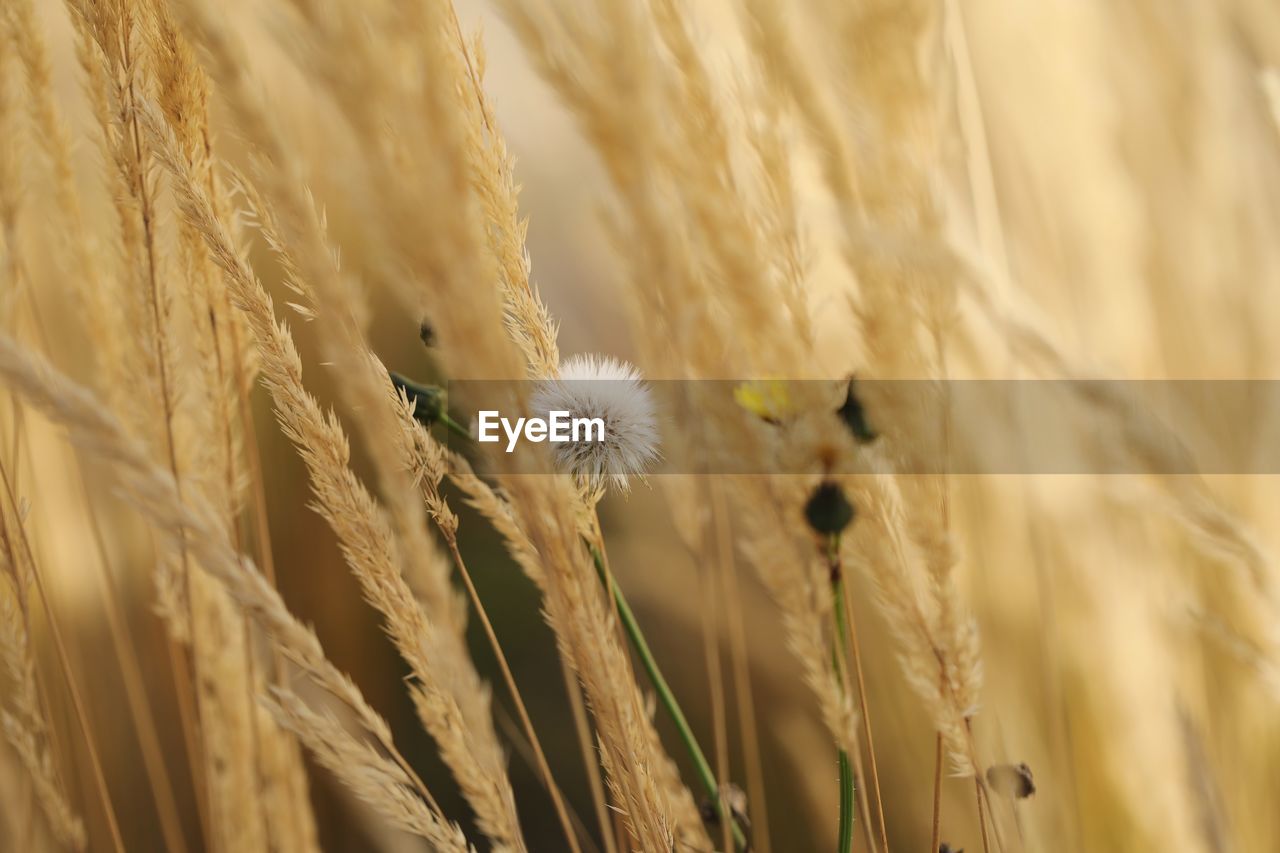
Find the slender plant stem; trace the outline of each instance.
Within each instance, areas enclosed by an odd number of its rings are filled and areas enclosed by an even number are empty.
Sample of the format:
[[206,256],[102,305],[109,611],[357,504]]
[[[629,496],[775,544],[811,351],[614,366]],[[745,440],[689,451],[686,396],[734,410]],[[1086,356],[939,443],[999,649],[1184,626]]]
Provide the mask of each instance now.
[[[984,853],[990,853],[990,845],[987,827],[987,810],[984,806],[985,789],[981,773],[982,763],[978,760],[971,719],[966,717],[965,726],[974,773],[974,777],[977,813],[981,832],[981,837]],[[1002,850],[1004,846],[1001,842],[998,827],[995,822],[995,817],[992,813],[991,819],[998,847]]]
[[[840,790],[839,833],[837,853],[848,853],[852,850],[854,813],[854,788],[852,768],[847,750],[840,749],[838,758]],[[838,682],[847,690],[846,680],[841,663],[841,639],[845,636],[845,617],[842,591],[843,581],[838,562],[839,536],[830,537],[828,556],[832,568],[831,583],[833,602],[833,614],[838,638],[832,649],[832,665]]]
[[599,548],[589,544],[589,548],[600,579],[610,591],[621,621],[635,652],[645,669],[662,703],[673,720],[682,741],[695,766],[699,778],[720,819],[731,823],[734,843],[739,851],[748,849],[745,835],[736,818],[722,801],[720,788],[710,765],[699,745],[685,716],[661,671],[650,649],[639,625],[621,590],[607,570]]
[[937,733],[936,738],[933,795],[932,827],[930,853],[937,853],[940,846],[941,796],[943,753],[943,742],[941,733]]
[[446,543],[458,569],[499,665],[500,669],[532,748],[540,771],[567,840],[573,853],[580,853],[580,845],[561,792],[555,781],[539,739],[504,653],[457,545],[456,538],[446,535]]
[[30,541],[22,524],[16,496],[4,467],[0,464],[0,474],[10,506],[18,521],[16,531],[31,572],[31,577],[42,606],[71,701],[77,726],[84,741],[97,794],[100,800],[114,849],[120,853],[124,853],[125,849],[101,761],[84,702],[71,666],[68,651],[61,632]]
[[981,780],[975,772],[975,790],[978,818],[980,827],[982,844],[984,853],[990,853],[990,848],[984,804],[983,789]]
[[[214,841],[207,779],[205,775],[205,744],[197,685],[200,677],[194,614],[190,589],[191,568],[184,530],[179,529],[178,541],[182,570],[181,577],[183,598],[186,604],[186,619],[190,630],[189,649],[183,649],[171,636],[168,640],[169,654],[174,675],[179,711],[201,828],[207,844],[213,848]],[[165,446],[179,501],[183,499],[183,479],[180,472],[173,426],[174,408],[165,340],[165,312],[161,310],[161,300],[157,261],[153,200],[147,188],[147,158],[143,149],[137,109],[138,96],[131,80],[127,88],[130,138],[139,173],[135,190],[138,199],[146,250],[148,295],[154,334],[157,343],[155,368],[163,411]],[[125,64],[131,66],[129,38],[125,37],[122,46]]]
[[855,828],[860,826],[866,843],[866,850],[875,853],[877,846],[876,840],[873,835],[874,820],[872,820],[868,794],[869,787],[865,782],[866,775],[864,772],[862,756],[860,751],[855,750],[850,756],[853,772],[853,780],[855,799],[857,810],[854,820]]
[[851,763],[847,752],[841,748],[838,755],[840,790],[839,836],[837,849],[839,853],[848,853],[852,850],[854,830],[854,787]]
[[[861,659],[855,615],[853,609],[849,586],[842,578],[839,591],[844,610],[846,636],[842,634],[842,641],[847,640],[857,686],[864,733],[868,755],[871,788],[875,794],[880,833],[880,840],[883,853],[889,853],[889,847],[876,759],[870,714]],[[837,550],[833,558],[838,562],[840,558]]]
[[710,486],[712,514],[723,555],[720,565],[727,620],[737,710],[740,720],[740,734],[747,778],[748,798],[752,828],[752,847],[760,853],[771,853],[770,833],[760,741],[754,702],[743,612],[743,600],[739,590],[738,567],[734,557],[728,505],[723,483],[716,481]]
[[575,732],[578,738],[589,788],[606,853],[618,853],[618,846],[615,840],[612,821],[597,757],[582,689],[567,661],[558,656],[560,666],[573,718]]
[[[709,521],[714,531],[714,554],[708,561],[715,570],[700,572],[701,594],[706,605],[700,609],[713,724],[713,744],[716,776],[721,779],[730,778],[728,747],[727,720],[724,684],[724,675],[721,657],[721,631],[720,596],[717,589],[719,573],[726,571],[725,563],[731,559],[732,546],[724,520],[713,518]],[[725,851],[733,849],[730,822],[721,821],[722,844]],[[719,806],[724,809],[725,792],[722,787]]]
[[[515,752],[532,768],[537,771],[537,760],[532,747],[521,727],[506,709],[500,705],[494,705],[494,719],[498,726],[510,740]],[[593,853],[600,853],[600,849],[595,843],[587,826],[571,803],[566,801],[569,816],[579,837]],[[540,780],[546,791],[545,780],[539,771]]]
[[440,422],[448,429],[461,437],[469,439],[472,438],[470,431],[465,427],[456,421],[446,412],[442,412],[440,416]]
[[[75,447],[71,456],[70,465],[84,503],[89,529],[97,553],[105,615],[114,653],[122,675],[122,682],[152,795],[157,811],[157,818],[166,844],[173,853],[187,853],[187,846],[175,797],[173,784],[168,772],[150,705],[133,635],[128,626],[116,587],[110,559],[100,521],[88,488],[81,451]],[[33,288],[26,288],[28,305],[37,335],[46,351],[52,351],[47,327]],[[15,408],[15,446],[25,420]],[[15,464],[13,487],[16,494],[20,467]],[[16,451],[12,459],[17,463]]]

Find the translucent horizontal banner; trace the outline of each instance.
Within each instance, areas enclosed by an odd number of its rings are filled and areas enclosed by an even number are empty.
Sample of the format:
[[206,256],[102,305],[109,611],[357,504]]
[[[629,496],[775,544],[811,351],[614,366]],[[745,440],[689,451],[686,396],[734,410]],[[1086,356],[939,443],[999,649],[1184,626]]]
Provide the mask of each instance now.
[[960,380],[747,380],[643,381],[629,375],[609,378],[544,381],[457,381],[418,405],[422,420],[450,420],[449,445],[482,469],[500,466],[526,473],[572,473],[592,477],[639,474],[805,474],[824,469],[866,470],[870,459],[877,469],[909,474],[1280,474],[1280,381]]

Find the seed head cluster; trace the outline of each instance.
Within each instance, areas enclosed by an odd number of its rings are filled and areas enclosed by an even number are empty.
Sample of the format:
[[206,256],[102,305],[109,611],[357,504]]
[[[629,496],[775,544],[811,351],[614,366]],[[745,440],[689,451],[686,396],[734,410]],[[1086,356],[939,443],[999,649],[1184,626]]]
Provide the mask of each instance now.
[[594,487],[608,483],[626,492],[631,477],[642,475],[661,458],[653,394],[633,365],[610,357],[586,354],[570,357],[561,364],[559,377],[541,381],[531,400],[532,414],[546,418],[553,411],[568,411],[570,418],[600,418],[606,427],[601,441],[575,441],[551,445],[557,467],[585,480]]

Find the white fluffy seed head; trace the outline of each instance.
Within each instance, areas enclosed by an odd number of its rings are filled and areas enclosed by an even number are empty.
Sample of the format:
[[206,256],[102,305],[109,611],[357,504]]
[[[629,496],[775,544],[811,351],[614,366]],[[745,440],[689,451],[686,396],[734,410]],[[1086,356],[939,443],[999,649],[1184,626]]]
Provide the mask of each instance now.
[[573,441],[551,444],[552,452],[559,469],[585,479],[593,488],[609,483],[624,491],[628,490],[630,477],[640,476],[661,457],[653,395],[634,366],[611,357],[586,354],[571,357],[561,364],[559,377],[540,381],[531,399],[532,414],[548,418],[551,411],[568,411],[570,418],[598,418],[605,424],[603,441]]

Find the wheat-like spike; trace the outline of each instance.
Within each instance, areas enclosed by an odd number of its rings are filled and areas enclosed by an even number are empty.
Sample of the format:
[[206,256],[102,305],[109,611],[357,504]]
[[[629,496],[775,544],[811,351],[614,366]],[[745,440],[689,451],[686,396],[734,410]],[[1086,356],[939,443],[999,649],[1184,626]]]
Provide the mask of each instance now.
[[[450,584],[449,562],[426,532],[426,518],[414,483],[406,471],[414,465],[414,446],[406,440],[406,424],[413,424],[412,418],[397,410],[398,398],[392,390],[387,371],[370,350],[366,335],[368,312],[356,287],[343,281],[321,220],[309,198],[298,193],[296,186],[276,178],[271,181],[273,196],[282,200],[283,217],[244,176],[236,179],[266,240],[279,261],[291,288],[305,300],[305,317],[315,321],[327,362],[340,374],[339,388],[347,409],[361,430],[398,538],[406,579],[432,618],[461,638],[465,628],[465,606]],[[486,703],[475,694],[479,677],[454,685],[460,694],[468,692],[469,719],[480,721],[489,717],[483,710]],[[460,645],[454,644],[453,653],[461,658],[453,666],[462,672],[469,667]],[[477,737],[491,740],[493,734],[479,731]]]
[[669,849],[678,825],[669,792],[659,784],[661,757],[648,731],[648,721],[612,616],[581,541],[579,520],[570,510],[579,499],[574,485],[560,478],[514,476],[503,484],[536,552],[543,557],[544,614],[556,635],[559,650],[578,675],[600,734],[601,758],[611,788],[629,831],[641,849]]
[[395,748],[386,722],[369,706],[356,686],[329,661],[314,633],[292,615],[277,592],[248,559],[237,554],[228,543],[225,527],[217,512],[198,493],[180,496],[171,474],[151,460],[145,448],[126,433],[122,424],[88,391],[60,374],[39,356],[26,350],[8,336],[0,336],[0,373],[15,392],[67,429],[73,441],[109,465],[135,506],[157,529],[172,537],[184,537],[198,565],[220,582],[236,602],[262,627],[280,653],[298,666],[312,681],[350,709],[361,728],[374,737],[410,781],[416,795],[422,798],[440,825],[448,825],[425,788]]
[[[7,8],[7,21],[12,29],[14,50],[22,65],[29,95],[27,102],[37,142],[52,167],[54,198],[65,226],[57,231],[78,297],[77,304],[83,322],[98,355],[97,363],[101,376],[101,387],[108,387],[123,376],[123,358],[120,339],[113,332],[113,321],[119,310],[110,298],[112,265],[104,262],[98,241],[86,226],[75,179],[71,137],[52,88],[50,61],[45,37],[34,18],[34,4],[29,0],[16,0]],[[83,42],[78,40],[76,50],[83,51]]]
[[859,750],[858,715],[850,697],[841,688],[831,666],[831,642],[825,627],[830,624],[831,601],[824,562],[807,537],[795,507],[802,506],[806,493],[799,484],[770,483],[763,479],[741,478],[734,484],[739,487],[737,504],[745,519],[745,550],[765,586],[781,610],[788,645],[803,668],[805,682],[814,693],[824,721],[834,741],[850,755]]
[[268,709],[280,724],[297,735],[316,756],[317,761],[341,780],[361,799],[373,807],[395,826],[426,839],[436,850],[475,853],[456,824],[447,823],[416,794],[413,781],[401,767],[376,752],[371,746],[356,739],[331,715],[313,710],[295,694],[276,687],[265,701]]
[[[266,738],[287,736],[274,725],[259,727],[254,701],[259,675],[247,623],[213,582],[196,573],[189,582],[192,648],[200,678],[197,691],[204,743],[203,760],[210,789],[211,823],[224,835],[222,843],[233,849],[265,849],[270,822],[259,801],[259,753]],[[241,378],[236,372],[240,318],[232,308],[199,234],[185,220],[178,223],[181,262],[190,287],[180,296],[178,308],[183,311],[190,331],[187,385],[197,387],[201,404],[193,413],[200,435],[218,439],[183,443],[183,456],[198,474],[205,497],[223,511],[239,549],[238,519],[249,480],[242,469],[237,423]],[[208,108],[208,80],[163,5],[155,5],[149,19],[157,99],[193,173],[214,200],[219,195],[212,163]],[[300,799],[294,808],[309,808]]]
[[[872,147],[855,149],[833,102],[818,82],[816,64],[800,50],[793,22],[775,0],[745,0],[754,50],[779,96],[794,103],[816,145],[828,190],[841,206],[841,241],[845,260],[858,273],[859,297],[852,311],[859,318],[871,373],[878,378],[937,376],[937,368],[920,343],[919,329],[929,327],[940,348],[955,294],[955,277],[929,263],[929,255],[907,253],[920,234],[936,233],[939,217],[927,169],[938,151],[938,106],[933,103],[931,63],[886,62],[877,72],[887,76],[859,82],[858,95],[870,101],[886,97],[891,83],[906,94],[892,108],[874,113],[898,128],[910,122],[911,132],[901,137],[911,157]],[[900,654],[904,669],[946,738],[954,763],[966,774],[974,773],[973,744],[964,721],[976,713],[982,674],[975,622],[965,613],[951,571],[955,563],[944,512],[938,512],[937,482],[908,477],[901,486],[875,477],[876,488],[861,491],[855,504],[876,518],[869,526],[892,545],[881,558],[855,562],[866,567],[877,590],[876,599],[901,645]],[[922,5],[892,10],[830,10],[837,16],[848,14],[851,37],[893,39],[895,56],[938,48],[936,20]],[[920,417],[939,408],[914,405],[889,383],[876,386],[867,402],[908,471],[918,456],[919,436],[939,426]],[[905,501],[898,496],[899,487],[911,493]]]
[[[83,39],[81,62],[94,67],[90,78],[96,110],[103,124],[103,145],[108,164],[112,164],[109,187],[115,205],[124,265],[116,300],[121,306],[118,328],[143,331],[122,336],[125,346],[121,386],[115,387],[117,411],[166,458],[181,483],[197,474],[186,455],[178,427],[180,378],[176,341],[184,337],[174,324],[174,283],[166,274],[158,211],[158,192],[148,144],[137,123],[137,101],[150,83],[154,48],[152,10],[142,5],[98,0],[65,0]],[[188,580],[190,562],[179,542],[156,563],[156,605],[177,644],[189,641],[191,634]],[[172,653],[188,750],[196,763],[199,754],[195,704],[179,649]]]
[[899,659],[908,680],[919,695],[945,741],[957,775],[972,775],[980,769],[967,722],[977,711],[983,673],[975,626],[956,609],[944,616],[953,605],[939,606],[939,595],[916,542],[907,531],[906,511],[896,480],[882,471],[852,479],[849,490],[856,505],[865,509],[864,523],[855,526],[846,549],[847,558],[872,581],[878,607],[899,643]]
[[275,318],[271,301],[247,263],[234,252],[202,189],[193,180],[170,131],[153,108],[145,106],[141,112],[160,159],[173,178],[184,216],[201,232],[216,263],[222,268],[237,306],[244,311],[260,351],[262,377],[273,398],[282,429],[295,444],[308,468],[318,509],[338,535],[343,551],[368,600],[384,615],[389,632],[416,677],[419,688],[434,699],[428,706],[441,711],[424,719],[490,838],[519,849],[522,844],[511,790],[505,774],[504,759],[491,728],[484,728],[488,697],[468,663],[456,632],[429,617],[398,569],[405,557],[390,519],[349,468],[346,436],[333,414],[326,414],[302,384],[302,364],[286,325]]
[[533,583],[542,591],[545,582],[543,574],[544,570],[540,557],[522,526],[509,500],[475,474],[470,465],[462,456],[450,456],[449,478],[466,495],[467,503],[481,513],[503,538],[512,557]]
[[553,377],[558,373],[560,358],[557,340],[557,327],[530,278],[530,261],[525,245],[528,223],[520,218],[518,198],[519,189],[514,174],[514,159],[507,149],[482,84],[484,60],[483,45],[478,37],[468,46],[454,14],[450,24],[456,35],[455,45],[467,78],[465,85],[471,96],[462,98],[461,105],[466,112],[468,174],[489,226],[486,230],[490,249],[497,262],[507,330],[511,338],[521,349],[533,378]]

